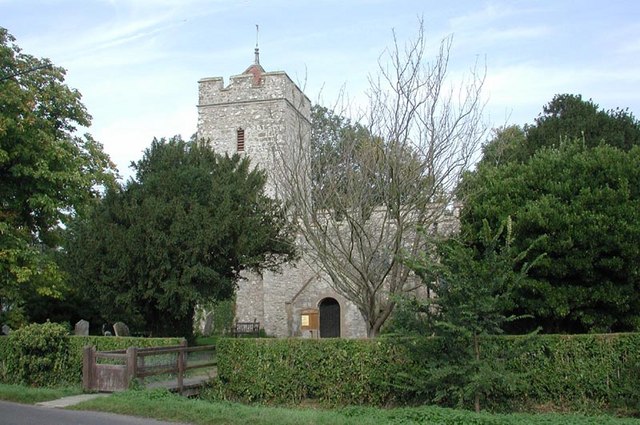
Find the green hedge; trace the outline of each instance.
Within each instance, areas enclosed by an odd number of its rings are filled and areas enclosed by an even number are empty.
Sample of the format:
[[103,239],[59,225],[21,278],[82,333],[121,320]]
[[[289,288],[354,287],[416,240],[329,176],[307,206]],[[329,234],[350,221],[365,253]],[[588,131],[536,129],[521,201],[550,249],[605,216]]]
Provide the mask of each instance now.
[[146,338],[124,337],[80,336],[69,336],[64,326],[48,322],[44,324],[34,324],[26,326],[15,331],[9,336],[0,338],[0,382],[10,384],[23,384],[35,386],[52,386],[72,384],[78,384],[82,382],[82,364],[83,346],[91,345],[102,351],[125,349],[129,347],[144,347],[178,345],[184,339],[180,338]]
[[[285,339],[224,339],[218,341],[217,352],[219,389],[225,398],[246,402],[297,403],[305,399],[313,399],[332,405],[366,404],[382,406],[412,401],[420,391],[408,391],[402,389],[405,385],[404,372],[421,369],[422,359],[412,356],[406,343],[400,344],[388,339],[364,340],[327,339],[323,340]],[[437,349],[437,344],[432,344],[428,349]]]
[[[603,408],[614,407],[630,408],[635,411],[640,411],[640,333],[627,334],[552,335],[537,336],[528,341],[526,349],[521,355],[510,360],[511,367],[526,372],[529,385],[528,391],[518,396],[532,404],[549,404],[578,408],[589,405]],[[503,352],[508,350],[511,338],[493,338],[492,344],[501,348]]]
[[[221,339],[218,343],[218,379],[215,391],[218,397],[247,402],[296,404],[305,399],[314,399],[319,402],[334,405],[362,404],[378,406],[421,403],[455,404],[457,400],[438,398],[438,375],[443,357],[439,354],[457,348],[447,346],[445,341],[436,338],[392,339],[381,338],[376,340],[292,340]],[[506,368],[521,375],[521,384],[497,388],[485,405],[493,410],[511,410],[515,408],[567,408],[581,410],[588,406],[601,408],[621,407],[635,411],[640,410],[640,334],[571,335],[542,335],[530,337],[494,337],[483,339],[481,349],[487,361],[487,367],[497,370]]]
[[7,360],[10,350],[9,351],[10,345],[8,342],[8,337],[3,335],[4,336],[0,336],[0,383],[7,383],[8,381],[6,366]]

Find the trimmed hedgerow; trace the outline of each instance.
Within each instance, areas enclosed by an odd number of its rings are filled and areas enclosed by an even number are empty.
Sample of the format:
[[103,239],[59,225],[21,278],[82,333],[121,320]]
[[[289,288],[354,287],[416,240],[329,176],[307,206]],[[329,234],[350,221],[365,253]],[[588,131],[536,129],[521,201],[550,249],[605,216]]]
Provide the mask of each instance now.
[[282,339],[220,339],[217,348],[219,388],[226,398],[248,402],[285,403],[297,403],[305,399],[313,399],[332,405],[366,404],[371,405],[387,405],[400,403],[412,396],[403,390],[403,373],[412,370],[420,370],[422,359],[410,356],[405,345],[387,339],[363,340],[328,339],[324,340]]
[[7,359],[9,351],[10,344],[8,342],[8,336],[0,336],[0,383],[7,382],[7,372],[6,367]]
[[[212,392],[221,398],[249,402],[294,404],[308,398],[328,405],[390,405],[424,403],[435,403],[443,405],[460,405],[459,400],[441,396],[442,385],[450,385],[450,375],[438,375],[446,366],[442,353],[458,349],[447,345],[452,343],[436,338],[379,339],[375,340],[221,339],[218,343],[218,379]],[[481,352],[487,360],[486,367],[515,372],[520,378],[520,383],[497,386],[484,405],[491,410],[535,409],[539,407],[587,410],[622,408],[632,412],[640,410],[640,334],[608,334],[604,335],[541,335],[526,337],[492,337],[482,339]]]
[[127,337],[69,336],[66,326],[48,322],[43,324],[32,324],[12,332],[9,336],[0,338],[0,382],[10,384],[22,384],[34,386],[53,386],[82,383],[82,358],[84,346],[91,345],[102,351],[125,349],[132,346],[139,347],[178,345],[184,339],[180,338],[141,338]]
[[[521,355],[510,360],[511,367],[526,372],[529,385],[525,393],[519,394],[519,398],[529,404],[549,404],[574,408],[595,407],[605,408],[614,407],[625,408],[640,412],[640,334],[622,334],[556,335],[544,335],[529,339],[526,343],[526,349]],[[497,338],[493,337],[490,345],[508,351],[509,337]]]

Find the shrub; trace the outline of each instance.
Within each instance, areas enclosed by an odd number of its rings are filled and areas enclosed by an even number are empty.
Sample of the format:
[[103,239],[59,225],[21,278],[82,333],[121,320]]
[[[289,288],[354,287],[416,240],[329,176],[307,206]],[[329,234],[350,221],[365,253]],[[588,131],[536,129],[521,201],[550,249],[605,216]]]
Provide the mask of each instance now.
[[383,339],[373,341],[334,339],[329,340],[273,339],[224,339],[219,340],[217,350],[219,383],[225,398],[248,402],[296,403],[308,398],[332,405],[357,404],[382,405],[394,404],[407,396],[401,391],[396,378],[402,370],[416,368],[408,364],[412,361],[403,353],[404,347]]
[[7,362],[9,354],[9,350],[11,346],[9,343],[9,340],[7,336],[0,336],[0,383],[7,382]]
[[[546,404],[582,410],[594,408],[619,408],[640,410],[640,386],[637,381],[640,371],[640,334],[634,333],[621,334],[555,335],[541,335],[527,342],[527,349],[519,356],[510,359],[510,367],[528,372],[527,377],[530,384],[527,391],[518,396],[523,403],[530,405]],[[504,345],[516,337],[493,338],[491,345],[505,351]]]
[[68,355],[69,342],[67,337],[68,331],[64,326],[56,323],[47,322],[43,324],[32,324],[21,328],[11,333],[8,337],[10,348],[7,353],[6,368],[7,378],[13,383],[34,386],[53,386],[68,383],[65,379],[69,368]]

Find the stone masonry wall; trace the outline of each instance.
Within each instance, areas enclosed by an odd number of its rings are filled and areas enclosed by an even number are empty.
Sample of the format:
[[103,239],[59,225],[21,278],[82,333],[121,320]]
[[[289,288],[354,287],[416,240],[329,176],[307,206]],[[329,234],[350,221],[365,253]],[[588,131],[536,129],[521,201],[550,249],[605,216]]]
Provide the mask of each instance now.
[[[316,272],[304,257],[295,265],[288,265],[284,267],[281,273],[265,272],[262,278],[256,275],[247,276],[247,279],[240,282],[236,295],[236,320],[241,321],[249,321],[258,320],[263,326],[268,335],[283,337],[294,337],[302,335],[300,325],[302,309],[318,308],[321,301],[326,298],[334,298],[340,304],[341,316],[341,336],[348,338],[366,338],[366,328],[363,318],[355,305],[338,294],[331,288],[325,275]],[[260,285],[261,281],[265,288],[262,294],[254,289]]]

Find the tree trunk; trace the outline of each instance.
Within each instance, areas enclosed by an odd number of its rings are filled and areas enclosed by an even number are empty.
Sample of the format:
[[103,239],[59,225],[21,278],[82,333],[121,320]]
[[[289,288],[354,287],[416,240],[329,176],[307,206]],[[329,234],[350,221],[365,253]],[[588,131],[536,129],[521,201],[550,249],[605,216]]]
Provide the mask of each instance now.
[[[477,334],[473,335],[474,352],[476,363],[477,364],[479,364],[480,358],[480,354],[479,339]],[[475,412],[478,413],[480,412],[480,391],[476,388],[474,402]]]
[[377,337],[379,333],[379,327],[376,328],[375,324],[373,325],[372,325],[368,323],[367,330],[367,338],[369,338],[369,339]]
[[[374,338],[378,336],[380,332],[381,328],[387,320],[393,311],[395,307],[395,302],[389,301],[384,307],[384,308],[380,310],[378,315],[366,319],[367,327],[367,338]],[[363,317],[367,317],[367,316],[363,314]]]

